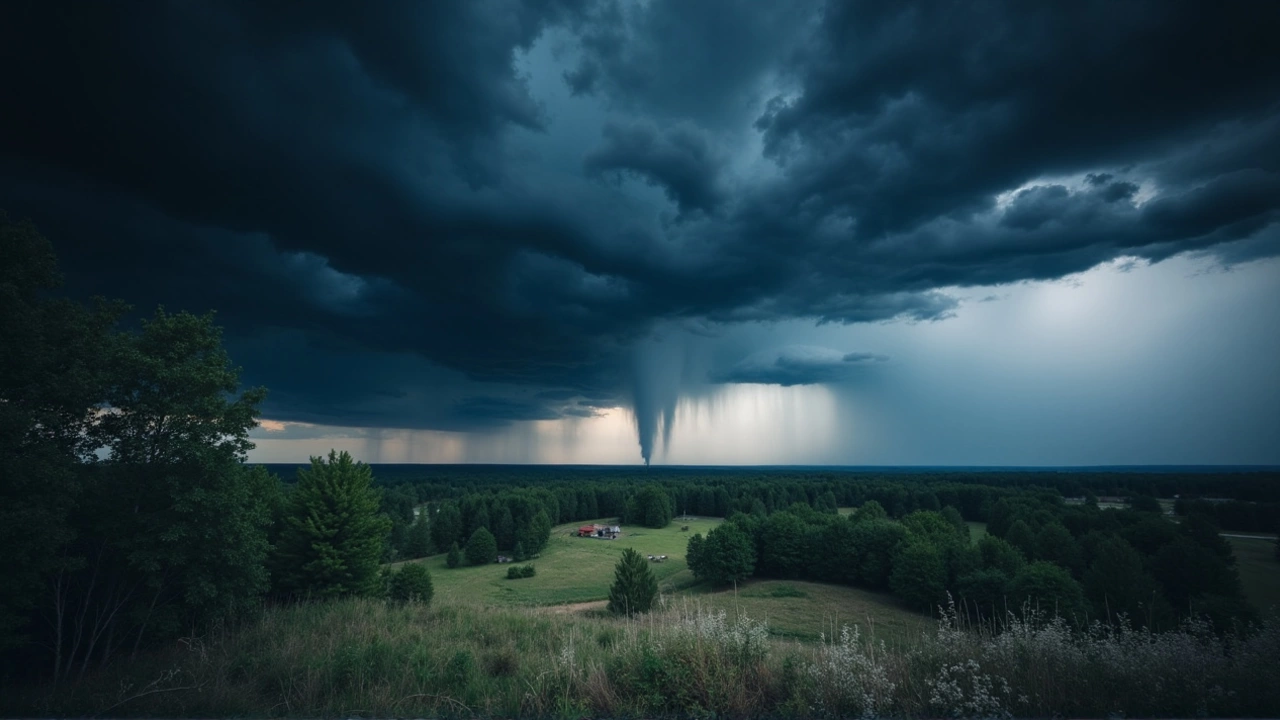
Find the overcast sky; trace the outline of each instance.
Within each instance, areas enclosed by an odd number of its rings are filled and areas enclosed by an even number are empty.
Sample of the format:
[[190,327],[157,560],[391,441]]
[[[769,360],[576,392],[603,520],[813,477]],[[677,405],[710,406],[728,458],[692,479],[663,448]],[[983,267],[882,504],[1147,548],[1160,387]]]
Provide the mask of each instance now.
[[766,2],[762,0],[584,0],[306,3],[181,1],[0,3],[0,210],[35,221],[58,249],[73,294],[121,297],[141,308],[215,310],[245,382],[270,389],[252,460],[290,462],[337,447],[372,462],[506,462],[981,465],[1280,464],[1280,4],[1273,2]]

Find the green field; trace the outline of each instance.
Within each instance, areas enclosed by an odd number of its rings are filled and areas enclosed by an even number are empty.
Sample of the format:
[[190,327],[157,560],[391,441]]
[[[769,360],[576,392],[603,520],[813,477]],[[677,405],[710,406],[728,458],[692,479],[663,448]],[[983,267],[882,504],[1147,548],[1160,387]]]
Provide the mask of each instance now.
[[668,607],[675,605],[725,611],[732,617],[742,612],[755,619],[768,621],[772,635],[813,640],[848,623],[889,641],[903,639],[933,625],[930,619],[900,607],[891,596],[848,587],[796,581],[752,581],[730,590],[714,591],[695,580],[684,561],[688,538],[695,533],[706,533],[722,521],[718,519],[676,520],[663,529],[624,526],[623,536],[616,540],[599,540],[574,537],[574,530],[587,522],[577,522],[554,527],[547,547],[537,559],[530,561],[538,571],[535,577],[516,580],[506,579],[507,564],[447,569],[444,554],[420,560],[432,571],[436,602],[486,606],[541,606],[556,611],[599,611],[607,598],[615,564],[624,548],[631,547],[643,555],[668,555],[667,562],[651,564]]
[[979,540],[987,534],[987,525],[985,522],[969,521],[965,524],[967,524],[969,528],[971,542],[976,544]]
[[1235,554],[1245,596],[1257,609],[1266,612],[1273,607],[1280,613],[1280,563],[1274,557],[1275,548],[1274,541],[1269,539],[1227,538],[1231,544]]
[[537,559],[530,561],[537,571],[536,577],[514,580],[506,579],[507,565],[465,566],[453,569],[447,568],[443,554],[421,560],[431,570],[437,601],[487,605],[559,605],[607,599],[615,565],[624,548],[631,547],[643,555],[668,555],[667,562],[651,564],[664,593],[694,583],[684,558],[689,536],[698,533],[706,533],[722,521],[718,519],[692,520],[675,520],[665,528],[653,529],[636,526],[624,526],[622,536],[616,540],[578,538],[572,534],[584,521],[561,525],[553,528],[548,545]]

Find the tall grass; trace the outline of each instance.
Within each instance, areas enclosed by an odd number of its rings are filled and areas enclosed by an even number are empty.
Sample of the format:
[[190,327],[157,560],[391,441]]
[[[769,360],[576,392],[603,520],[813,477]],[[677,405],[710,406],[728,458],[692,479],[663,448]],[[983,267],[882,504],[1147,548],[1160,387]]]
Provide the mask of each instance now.
[[532,717],[635,716],[929,716],[976,717],[1076,715],[1201,715],[1280,715],[1280,683],[1276,682],[1276,659],[1280,657],[1280,624],[1275,621],[1222,637],[1203,624],[1189,623],[1176,632],[1154,634],[1121,626],[1098,626],[1081,633],[1054,619],[1008,619],[1001,628],[966,627],[949,608],[936,629],[889,646],[851,626],[807,644],[770,637],[766,624],[687,601],[630,621],[599,615],[560,615],[533,609],[489,609],[448,605],[426,608],[362,599],[264,609],[258,617],[112,667],[73,687],[3,688],[0,710],[3,714],[201,716],[528,716]]

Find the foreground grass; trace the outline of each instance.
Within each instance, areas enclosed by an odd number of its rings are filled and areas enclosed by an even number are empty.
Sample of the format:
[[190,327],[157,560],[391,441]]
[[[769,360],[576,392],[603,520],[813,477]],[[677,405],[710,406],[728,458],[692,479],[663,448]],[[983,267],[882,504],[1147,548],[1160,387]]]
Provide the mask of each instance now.
[[1275,549],[1274,540],[1232,537],[1228,537],[1236,558],[1242,585],[1246,599],[1259,610],[1265,613],[1280,612],[1280,562],[1275,559]]
[[285,716],[484,717],[831,716],[1193,716],[1274,716],[1280,713],[1280,684],[1274,683],[1274,659],[1280,656],[1280,624],[1268,624],[1245,636],[1216,637],[1202,626],[1159,635],[1102,628],[1088,634],[1071,633],[1059,623],[1010,623],[998,637],[962,630],[948,620],[897,646],[872,642],[851,627],[819,644],[770,639],[764,625],[748,617],[678,607],[633,620],[555,614],[534,608],[504,608],[395,606],[373,600],[343,600],[266,610],[241,627],[190,639],[94,674],[84,684],[54,688],[0,688],[0,713],[7,715]]

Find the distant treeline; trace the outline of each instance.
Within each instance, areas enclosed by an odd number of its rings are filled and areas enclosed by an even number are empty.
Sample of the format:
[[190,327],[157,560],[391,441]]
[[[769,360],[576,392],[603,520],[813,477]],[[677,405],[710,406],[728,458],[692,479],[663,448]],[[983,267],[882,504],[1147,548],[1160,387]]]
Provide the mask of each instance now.
[[[880,481],[896,484],[963,484],[997,487],[1036,487],[1053,489],[1064,497],[1145,496],[1168,498],[1226,498],[1252,502],[1280,502],[1280,471],[1273,470],[1196,468],[1187,470],[1143,471],[1045,469],[985,470],[908,469],[894,470],[813,467],[711,467],[557,466],[372,464],[382,486],[410,485],[417,488],[422,500],[453,498],[472,490],[502,486],[521,487],[588,482],[635,484],[666,483],[718,484],[757,481],[767,484]],[[269,464],[265,467],[289,484],[300,464]]]
[[[1174,508],[1180,516],[1193,512],[1208,516],[1224,530],[1275,532],[1280,525],[1280,502],[1264,502],[1280,494],[1280,472],[1185,472],[1153,473],[1033,471],[887,472],[821,469],[575,467],[571,466],[486,466],[374,465],[376,482],[384,491],[383,507],[394,523],[388,550],[395,557],[419,557],[428,552],[443,552],[453,540],[464,543],[471,532],[483,525],[496,535],[501,549],[511,549],[534,504],[545,511],[552,524],[615,517],[630,523],[647,524],[641,515],[653,512],[653,504],[628,511],[628,504],[644,486],[660,488],[670,504],[668,515],[727,517],[736,512],[765,515],[799,504],[825,511],[876,501],[895,519],[916,511],[955,507],[966,520],[986,521],[993,503],[1001,498],[1030,493],[1052,499],[1078,498],[1087,503],[1108,496],[1130,499],[1135,507],[1156,508],[1153,498],[1181,496]],[[443,527],[431,531],[432,548],[410,540],[415,507],[425,505],[430,518],[444,509]],[[288,485],[298,465],[266,465]]]
[[[1153,478],[1164,484],[1153,492],[1206,487],[1219,496],[1229,488],[1273,484],[1274,477],[1257,473],[1240,476],[1150,475],[1082,479],[1130,500],[1128,509],[1100,509],[1094,492],[1085,491],[1080,502],[1067,504],[1061,486],[1075,492],[1088,483],[1053,473],[994,473],[958,478],[950,473],[905,474],[785,470],[771,472],[691,469],[530,468],[527,478],[509,468],[417,468],[388,472],[379,466],[385,508],[395,521],[387,557],[415,557],[462,543],[481,527],[493,532],[504,550],[519,542],[535,510],[543,512],[556,524],[617,517],[625,524],[661,527],[680,514],[726,517],[730,521],[691,543],[686,556],[696,576],[723,585],[753,577],[806,579],[892,592],[908,605],[927,612],[946,602],[948,592],[969,611],[986,618],[1030,607],[1080,623],[1124,617],[1138,627],[1169,628],[1188,615],[1208,615],[1220,626],[1254,617],[1244,600],[1231,548],[1219,535],[1220,521],[1262,530],[1268,503],[1179,501],[1180,523],[1170,522],[1151,493]],[[413,507],[423,501],[431,543],[407,547],[398,538],[425,534],[413,531]],[[967,521],[987,522],[988,537],[970,544]],[[838,515],[840,507],[858,508],[851,515]]]

